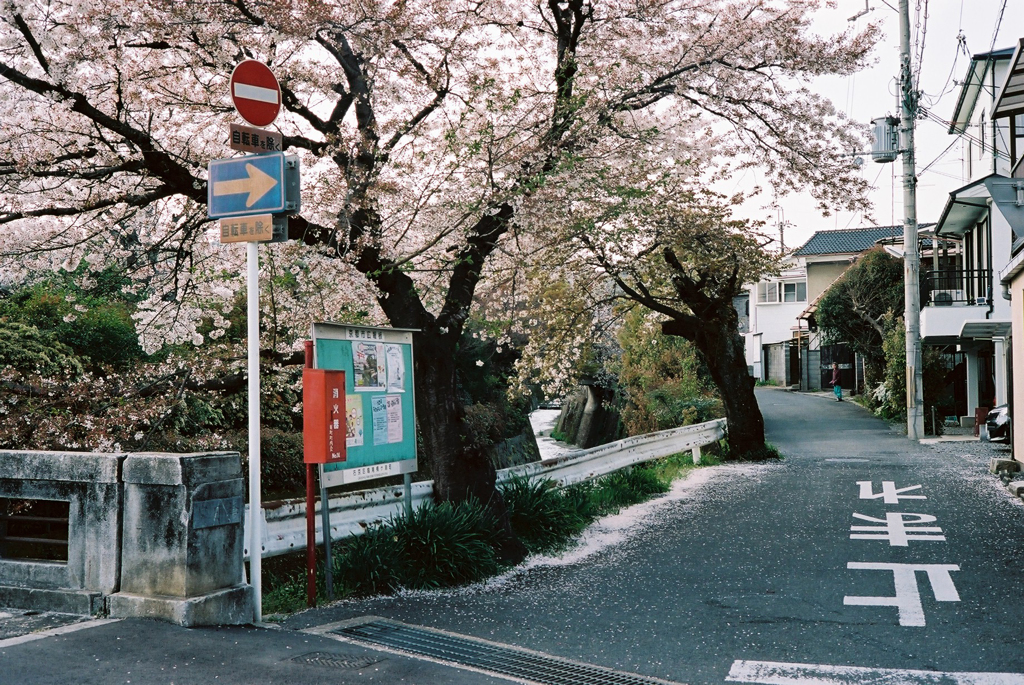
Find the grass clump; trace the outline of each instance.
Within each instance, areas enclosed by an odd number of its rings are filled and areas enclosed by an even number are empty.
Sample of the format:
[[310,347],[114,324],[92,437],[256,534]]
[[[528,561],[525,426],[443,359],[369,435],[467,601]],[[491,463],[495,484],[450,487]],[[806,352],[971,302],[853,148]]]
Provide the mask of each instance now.
[[510,522],[513,531],[530,553],[544,553],[563,547],[567,541],[580,532],[593,519],[586,511],[582,511],[577,498],[567,497],[565,491],[559,489],[554,481],[541,479],[532,479],[522,476],[515,476],[500,484],[501,494],[509,510]]
[[492,575],[501,569],[497,551],[502,535],[492,516],[476,501],[460,503],[427,504],[414,511],[412,518],[396,517],[369,529],[365,534],[345,540],[335,547],[334,579],[343,594],[361,595],[390,593],[400,588],[429,589],[459,585]]

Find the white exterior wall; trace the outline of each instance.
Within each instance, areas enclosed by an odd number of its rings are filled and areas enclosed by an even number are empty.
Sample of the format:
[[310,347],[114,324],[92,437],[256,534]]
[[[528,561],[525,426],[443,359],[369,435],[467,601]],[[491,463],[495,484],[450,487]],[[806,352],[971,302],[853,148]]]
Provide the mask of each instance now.
[[[996,60],[985,76],[985,84],[979,93],[966,133],[977,139],[981,138],[979,125],[984,119],[985,129],[984,138],[988,147],[982,154],[978,143],[972,143],[965,138],[962,144],[964,165],[963,174],[965,182],[977,180],[995,172],[1006,176],[1010,176],[1009,149],[1009,120],[1005,118],[996,121],[995,126],[990,117],[994,102],[995,94],[1004,81],[1009,64],[1008,59]],[[998,151],[1005,154],[1006,158],[993,155],[993,140]]]
[[[798,302],[758,302],[758,288],[756,283],[748,286],[750,307],[749,324],[749,332],[744,335],[747,366],[753,367],[754,378],[763,378],[765,370],[762,366],[762,346],[775,343],[792,340],[794,336],[794,328],[800,323],[806,331],[806,323],[796,318],[805,311],[808,305],[806,300]],[[806,274],[792,271],[782,275],[778,282],[806,281]]]

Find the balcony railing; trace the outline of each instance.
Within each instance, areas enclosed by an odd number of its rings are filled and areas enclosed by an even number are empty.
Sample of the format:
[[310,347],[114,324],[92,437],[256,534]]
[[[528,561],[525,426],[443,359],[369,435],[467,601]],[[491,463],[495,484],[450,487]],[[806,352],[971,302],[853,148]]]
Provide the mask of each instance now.
[[956,270],[922,271],[920,279],[922,304],[928,306],[977,305],[986,305],[991,302],[992,292],[992,270],[974,269],[976,270]]

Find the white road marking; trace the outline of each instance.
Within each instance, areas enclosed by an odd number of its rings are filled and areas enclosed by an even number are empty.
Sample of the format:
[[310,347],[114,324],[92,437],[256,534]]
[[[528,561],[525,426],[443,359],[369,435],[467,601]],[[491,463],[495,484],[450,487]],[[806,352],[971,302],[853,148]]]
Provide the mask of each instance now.
[[5,639],[0,641],[0,649],[17,645],[41,639],[70,633],[89,628],[97,627],[122,620],[123,619],[96,619],[59,627],[51,629]]
[[924,627],[926,623],[916,576],[917,570],[926,572],[936,600],[944,602],[959,602],[960,598],[949,572],[960,570],[958,565],[877,563],[848,562],[847,568],[857,570],[881,570],[893,572],[896,597],[856,596],[844,596],[844,605],[873,606],[892,606],[898,608],[900,626]]
[[[912,513],[891,513],[886,513],[884,519],[853,513],[854,518],[883,525],[877,526],[851,526],[851,532],[850,539],[875,540],[888,540],[891,546],[898,546],[907,547],[910,540],[946,541],[941,528],[936,526],[922,526],[916,524],[932,523],[937,520],[935,516]],[[917,526],[912,528],[907,526]]]
[[861,667],[737,660],[733,664],[726,681],[765,685],[939,685],[1024,685],[1024,674],[971,672],[944,672],[900,669],[867,668]]
[[884,503],[889,504],[898,504],[901,499],[928,499],[923,495],[908,495],[903,493],[921,489],[922,485],[915,485],[897,489],[895,485],[894,481],[882,481],[882,493],[874,494],[872,481],[858,481],[857,484],[860,488],[860,499],[875,499],[882,498]]

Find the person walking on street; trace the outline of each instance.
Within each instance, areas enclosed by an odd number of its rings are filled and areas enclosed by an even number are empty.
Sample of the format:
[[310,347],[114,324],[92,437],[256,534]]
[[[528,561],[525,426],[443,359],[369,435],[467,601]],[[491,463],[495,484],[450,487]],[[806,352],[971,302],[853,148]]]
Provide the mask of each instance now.
[[832,367],[832,378],[831,383],[836,400],[842,402],[842,392],[840,378],[840,372],[838,363],[833,362]]

